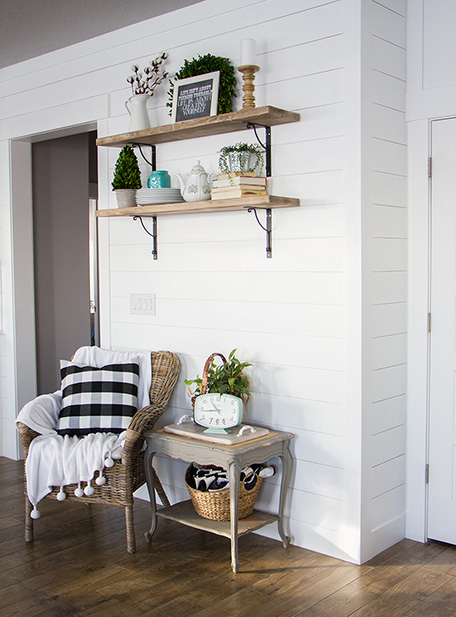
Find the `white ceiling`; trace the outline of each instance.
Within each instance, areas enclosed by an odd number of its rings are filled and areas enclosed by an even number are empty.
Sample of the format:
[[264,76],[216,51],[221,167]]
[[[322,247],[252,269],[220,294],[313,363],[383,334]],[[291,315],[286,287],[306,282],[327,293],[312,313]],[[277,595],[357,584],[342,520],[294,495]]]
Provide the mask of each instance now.
[[94,37],[201,1],[202,0],[0,0],[0,68],[79,42],[89,39]]

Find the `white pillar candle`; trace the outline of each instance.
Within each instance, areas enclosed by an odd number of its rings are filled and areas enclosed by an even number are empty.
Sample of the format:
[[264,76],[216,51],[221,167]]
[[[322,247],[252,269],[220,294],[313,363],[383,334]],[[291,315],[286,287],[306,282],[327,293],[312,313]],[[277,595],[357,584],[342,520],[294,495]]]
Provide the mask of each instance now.
[[255,40],[250,38],[241,40],[241,66],[248,65],[256,65],[256,59]]

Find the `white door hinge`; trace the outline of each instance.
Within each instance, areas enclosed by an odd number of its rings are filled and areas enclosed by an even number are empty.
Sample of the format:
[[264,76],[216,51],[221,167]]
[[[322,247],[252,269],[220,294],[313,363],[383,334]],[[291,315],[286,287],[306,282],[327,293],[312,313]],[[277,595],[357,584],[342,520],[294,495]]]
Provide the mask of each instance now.
[[432,177],[432,159],[430,156],[428,159],[428,178],[431,179]]
[[428,484],[429,484],[429,464],[426,464],[425,469],[425,483]]
[[428,312],[427,317],[427,332],[430,333],[431,331],[431,314],[432,313]]

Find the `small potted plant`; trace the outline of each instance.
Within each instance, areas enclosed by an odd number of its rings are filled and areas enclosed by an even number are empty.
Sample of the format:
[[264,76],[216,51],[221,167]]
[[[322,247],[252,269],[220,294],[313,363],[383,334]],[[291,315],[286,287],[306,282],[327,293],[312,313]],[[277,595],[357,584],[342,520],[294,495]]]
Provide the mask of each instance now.
[[[250,362],[241,362],[235,357],[236,349],[233,349],[229,355],[227,361],[217,365],[213,359],[207,371],[207,391],[210,392],[224,394],[231,394],[241,398],[245,404],[250,396],[249,387],[249,379],[243,372],[246,367],[251,366]],[[195,379],[185,380],[185,384],[188,386],[188,393],[192,400],[201,394],[202,382],[202,378],[198,375]]]
[[123,208],[136,206],[136,190],[141,188],[141,179],[139,166],[137,158],[132,148],[127,145],[120,152],[116,162],[112,184],[112,187],[115,192],[117,197],[118,207]]
[[219,152],[219,167],[221,172],[225,174],[233,173],[238,175],[246,172],[255,173],[261,177],[264,164],[263,150],[257,145],[240,142],[232,145],[224,146]]

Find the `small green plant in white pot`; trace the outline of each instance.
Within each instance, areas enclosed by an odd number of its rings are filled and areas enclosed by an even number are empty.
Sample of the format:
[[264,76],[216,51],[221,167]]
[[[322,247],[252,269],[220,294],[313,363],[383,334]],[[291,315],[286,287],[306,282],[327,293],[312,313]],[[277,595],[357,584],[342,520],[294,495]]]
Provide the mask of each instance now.
[[136,206],[136,190],[141,188],[141,178],[139,166],[137,158],[133,150],[130,146],[125,146],[120,152],[116,162],[112,184],[112,187],[116,194],[118,203],[118,207],[131,207]]
[[248,172],[261,176],[263,171],[264,163],[264,157],[263,150],[257,145],[240,142],[232,145],[224,146],[219,152],[219,168],[222,173],[227,174],[231,173],[237,175]]

